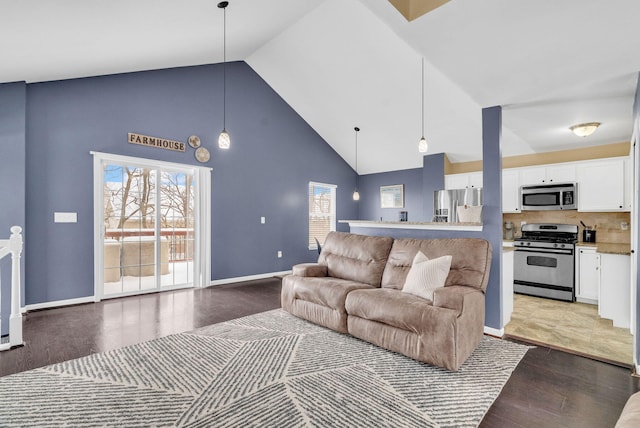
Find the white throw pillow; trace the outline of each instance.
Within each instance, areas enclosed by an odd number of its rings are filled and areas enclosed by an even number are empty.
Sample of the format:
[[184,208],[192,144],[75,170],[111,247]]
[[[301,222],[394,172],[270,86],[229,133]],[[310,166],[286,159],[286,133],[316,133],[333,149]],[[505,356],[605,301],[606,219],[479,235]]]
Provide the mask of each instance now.
[[449,255],[430,260],[423,253],[419,251],[414,258],[411,268],[407,275],[402,291],[408,293],[433,301],[433,296],[434,290],[444,286],[450,269],[452,257]]

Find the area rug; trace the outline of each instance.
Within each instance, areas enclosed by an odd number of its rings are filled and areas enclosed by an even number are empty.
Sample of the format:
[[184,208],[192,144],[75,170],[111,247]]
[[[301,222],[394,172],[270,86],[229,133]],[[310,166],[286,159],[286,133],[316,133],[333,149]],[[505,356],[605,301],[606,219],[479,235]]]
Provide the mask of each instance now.
[[478,425],[529,347],[511,342],[487,337],[457,373],[418,362],[351,337],[308,323],[278,309],[123,348],[0,378],[0,427],[84,426],[276,427],[474,427]]

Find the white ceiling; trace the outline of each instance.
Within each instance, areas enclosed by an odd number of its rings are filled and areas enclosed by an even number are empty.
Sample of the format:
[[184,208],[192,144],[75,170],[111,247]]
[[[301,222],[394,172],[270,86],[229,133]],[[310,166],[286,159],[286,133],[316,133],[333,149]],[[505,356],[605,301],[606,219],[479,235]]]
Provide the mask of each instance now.
[[[640,39],[637,28],[640,6],[639,0],[453,0],[410,23],[386,0],[231,0],[227,9],[227,60],[246,60],[350,165],[355,166],[354,126],[360,126],[358,170],[361,174],[420,167],[423,159],[416,146],[421,134],[421,58],[425,57],[425,133],[432,153],[445,152],[453,162],[481,159],[481,107],[503,105],[503,156],[507,156],[629,141],[632,129],[632,105],[640,63]],[[222,62],[222,13],[215,0],[57,0],[0,0],[0,82],[23,81],[34,82],[209,63]],[[571,124],[599,121],[603,124],[591,137],[577,138],[567,129]]]

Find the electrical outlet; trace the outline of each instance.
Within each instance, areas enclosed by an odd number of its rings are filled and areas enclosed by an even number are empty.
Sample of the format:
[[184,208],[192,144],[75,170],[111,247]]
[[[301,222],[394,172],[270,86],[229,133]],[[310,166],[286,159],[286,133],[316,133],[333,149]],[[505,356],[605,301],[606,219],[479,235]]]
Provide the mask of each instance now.
[[265,224],[266,223],[266,219],[263,215],[260,219],[261,224]]
[[277,253],[277,256],[278,258],[282,258],[282,251],[279,250]]

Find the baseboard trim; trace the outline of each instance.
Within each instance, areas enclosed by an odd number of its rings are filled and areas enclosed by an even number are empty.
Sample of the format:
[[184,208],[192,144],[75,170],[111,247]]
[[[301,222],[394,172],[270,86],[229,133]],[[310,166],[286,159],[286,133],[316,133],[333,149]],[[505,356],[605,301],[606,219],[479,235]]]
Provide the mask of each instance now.
[[233,283],[255,280],[264,279],[273,277],[278,276],[289,275],[293,271],[289,270],[287,271],[275,272],[239,277],[229,278],[214,280],[210,281],[209,286],[214,286]]
[[25,305],[22,309],[22,313],[29,311],[37,310],[46,309],[57,307],[68,306],[87,303],[94,303],[95,301],[94,296],[87,296],[87,297],[47,302],[37,304]]
[[484,326],[484,333],[488,335],[496,337],[501,338],[504,336],[504,328],[498,329],[493,328],[486,326]]

